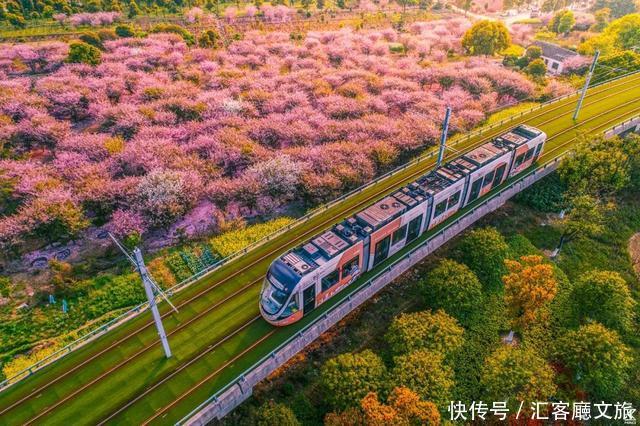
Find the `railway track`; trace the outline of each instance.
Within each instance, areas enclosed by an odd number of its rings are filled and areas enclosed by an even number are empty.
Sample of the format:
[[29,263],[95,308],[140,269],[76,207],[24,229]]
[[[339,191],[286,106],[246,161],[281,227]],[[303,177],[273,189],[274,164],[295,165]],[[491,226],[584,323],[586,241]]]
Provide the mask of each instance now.
[[[313,235],[318,229],[323,229],[345,214],[347,210],[353,210],[390,191],[391,187],[387,186],[368,196],[353,206],[346,206],[346,209],[340,209],[336,216],[321,222],[294,238],[286,241],[283,245],[272,248],[269,252],[230,274],[221,280],[179,303],[179,307],[186,307],[190,303],[269,258],[275,253],[279,253],[284,247]],[[0,417],[34,397],[41,395],[43,391],[72,374],[109,351],[120,346],[149,328],[153,322],[148,322],[138,328],[67,371],[41,386],[37,386],[34,390],[0,411]],[[55,403],[49,406],[27,421],[29,423],[36,421],[46,414],[63,405],[81,392],[96,384],[148,351],[158,343],[153,341],[104,372],[78,388],[73,392]],[[177,333],[226,303],[244,293],[258,284],[262,277],[260,274],[257,278],[201,311],[169,331],[170,336]],[[593,97],[608,90],[640,81],[640,76],[634,76],[629,78],[602,86],[587,95],[588,102],[583,106],[585,108],[636,88],[635,84],[629,89],[616,92],[593,100]],[[223,339],[211,344],[206,351],[187,360],[177,369],[169,372],[149,388],[144,390],[144,396],[198,360],[241,330],[231,330]],[[572,112],[574,98],[569,98],[550,108],[525,116],[520,120],[529,122],[554,111],[569,107],[568,111],[540,123],[531,123],[537,125],[544,125]],[[388,182],[393,187],[424,173],[424,169],[431,166],[433,162],[424,161],[417,164],[414,171],[404,174],[400,172],[401,180]],[[461,148],[466,149],[481,143],[503,130],[496,128],[479,141],[474,141]],[[110,419],[132,405],[128,403],[125,407],[121,407],[105,419]],[[466,140],[458,140],[458,145],[465,145]],[[171,313],[165,312],[162,316],[167,317]],[[509,124],[516,125],[519,119]],[[237,359],[243,355],[238,355],[231,360]],[[249,324],[240,326],[242,330]],[[574,126],[564,131],[570,131]],[[249,322],[255,322],[255,318]],[[136,398],[132,403],[140,399]]]

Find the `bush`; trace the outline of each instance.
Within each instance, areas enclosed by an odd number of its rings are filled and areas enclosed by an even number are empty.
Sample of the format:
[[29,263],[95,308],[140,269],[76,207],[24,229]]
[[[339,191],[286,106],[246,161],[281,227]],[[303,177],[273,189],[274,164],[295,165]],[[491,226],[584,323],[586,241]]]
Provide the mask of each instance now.
[[562,181],[558,173],[554,173],[535,183],[524,191],[520,192],[514,199],[518,202],[535,209],[541,212],[550,213],[558,212],[567,207],[567,201],[565,195],[567,188],[566,184]]
[[210,239],[209,241],[212,251],[222,258],[229,256],[245,248],[251,244],[277,231],[294,222],[294,219],[287,217],[281,217],[264,223],[252,225],[240,230],[229,231]]
[[504,264],[504,260],[508,253],[508,246],[502,235],[494,228],[484,228],[471,231],[462,239],[459,248],[460,258],[476,275],[480,280],[485,290],[495,291],[501,288],[501,277],[506,271]]
[[458,319],[461,323],[465,324],[466,320],[476,309],[481,302],[482,298],[482,286],[474,273],[465,265],[447,259],[442,261],[434,270],[427,274],[421,285],[426,304],[436,309],[443,309],[449,314]]
[[111,29],[99,29],[97,33],[102,42],[112,40],[118,39],[118,35],[117,35],[115,30]]
[[206,30],[199,36],[198,43],[199,47],[204,48],[216,48],[218,44],[220,37],[216,31],[212,30]]
[[450,391],[454,384],[453,377],[453,371],[443,363],[443,356],[438,353],[427,351],[416,351],[406,355],[400,356],[395,358],[395,365],[392,371],[392,381],[397,386],[404,386],[414,391],[424,400],[431,401],[441,409],[447,406],[451,397]]
[[397,355],[406,354],[419,349],[424,349],[436,352],[446,356],[456,351],[462,346],[464,329],[460,327],[456,320],[441,310],[434,313],[427,311],[407,314],[403,313],[393,319],[386,334],[385,339],[393,353]]
[[122,25],[117,25],[115,29],[115,34],[119,37],[123,38],[130,37],[134,37],[136,33],[136,32],[133,26],[128,24],[120,24]]
[[79,37],[81,41],[85,43],[95,47],[101,50],[104,50],[104,46],[102,40],[98,34],[94,32],[86,32]]
[[191,46],[195,44],[195,39],[193,35],[189,31],[178,25],[172,24],[157,24],[148,31],[151,33],[172,33],[180,35],[183,39],[187,45]]
[[93,46],[83,42],[75,42],[71,43],[68,56],[67,61],[71,63],[83,63],[91,65],[98,65],[101,60],[101,54],[100,50]]
[[370,392],[378,392],[384,389],[386,374],[386,367],[380,358],[369,349],[359,353],[348,353],[340,355],[327,361],[323,366],[320,372],[320,382],[325,391],[325,399],[334,409],[341,410],[351,407],[357,407],[362,399]]

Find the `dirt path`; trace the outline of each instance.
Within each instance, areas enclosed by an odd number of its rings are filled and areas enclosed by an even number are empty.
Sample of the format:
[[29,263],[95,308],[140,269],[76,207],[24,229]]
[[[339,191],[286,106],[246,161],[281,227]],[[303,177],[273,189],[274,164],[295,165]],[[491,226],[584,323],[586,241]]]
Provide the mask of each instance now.
[[629,241],[629,251],[631,258],[633,266],[639,278],[640,278],[640,233],[636,233]]

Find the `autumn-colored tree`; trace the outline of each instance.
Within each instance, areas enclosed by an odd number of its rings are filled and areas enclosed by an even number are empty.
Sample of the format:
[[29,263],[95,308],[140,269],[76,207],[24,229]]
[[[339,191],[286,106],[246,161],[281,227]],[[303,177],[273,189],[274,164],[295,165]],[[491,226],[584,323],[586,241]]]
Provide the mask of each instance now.
[[530,348],[507,346],[502,346],[486,358],[481,374],[481,383],[486,391],[483,397],[490,401],[508,401],[510,406],[516,406],[521,401],[525,401],[525,407],[528,407],[531,401],[544,401],[555,394],[556,388],[554,381],[555,374],[552,368]]
[[553,269],[550,264],[545,264],[541,256],[532,255],[521,257],[519,261],[504,260],[509,273],[503,277],[506,304],[510,312],[514,326],[524,330],[529,325],[541,319],[542,310],[554,297],[557,292],[557,284]]
[[557,345],[558,358],[573,372],[573,381],[589,393],[592,400],[600,399],[607,400],[617,398],[628,377],[629,367],[633,359],[630,350],[622,341],[617,332],[608,329],[599,323],[592,323],[581,326],[578,330],[571,330],[558,340]]
[[396,386],[401,386],[406,387],[417,393],[424,400],[432,401],[437,407],[442,408],[446,406],[450,398],[451,389],[454,385],[453,372],[450,367],[445,364],[443,355],[439,353],[423,350],[419,350],[406,355],[399,356],[394,359],[395,365],[392,371],[391,377]]
[[386,368],[380,357],[368,349],[359,353],[348,353],[340,355],[327,361],[323,366],[320,372],[320,382],[324,389],[327,402],[336,409],[341,410],[357,406],[362,398],[370,392],[376,392],[384,388],[386,373]]
[[426,303],[436,309],[443,309],[464,324],[466,320],[482,303],[482,287],[476,275],[465,265],[446,258],[434,269],[427,274],[422,282],[421,287]]
[[465,34],[462,40],[462,44],[468,54],[477,55],[493,55],[507,48],[510,43],[510,38],[508,30],[503,23],[494,21],[483,20],[476,23]]
[[392,391],[388,398],[388,404],[394,408],[398,412],[400,416],[408,420],[410,424],[431,425],[439,425],[441,420],[437,406],[433,402],[421,400],[419,396],[413,391],[405,387],[395,387]]
[[339,413],[331,412],[326,415],[324,419],[324,426],[366,426],[366,422],[364,414],[360,407],[351,407],[344,411]]
[[636,304],[627,283],[619,273],[611,271],[591,271],[583,274],[574,283],[571,295],[572,310],[576,320],[581,323],[596,321],[609,328],[615,329],[622,332],[628,329],[633,323],[634,309]]
[[427,311],[412,313],[404,313],[394,318],[385,337],[393,353],[397,355],[407,354],[419,349],[424,349],[437,352],[446,356],[458,350],[464,342],[463,336],[464,330],[455,319],[449,316],[444,311],[440,310],[434,313]]
[[500,287],[502,274],[506,271],[504,261],[508,253],[508,246],[503,236],[494,228],[484,228],[471,231],[462,239],[459,250],[461,260],[475,273],[485,289],[494,291]]

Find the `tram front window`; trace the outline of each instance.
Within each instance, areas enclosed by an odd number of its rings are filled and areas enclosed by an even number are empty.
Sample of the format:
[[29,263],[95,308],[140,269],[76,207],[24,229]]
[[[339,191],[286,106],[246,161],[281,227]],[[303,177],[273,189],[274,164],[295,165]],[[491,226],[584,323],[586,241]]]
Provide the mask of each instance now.
[[284,291],[278,288],[274,284],[271,280],[273,279],[269,274],[264,282],[262,294],[262,304],[263,308],[267,313],[272,315],[277,313],[281,308],[288,298],[288,294]]

